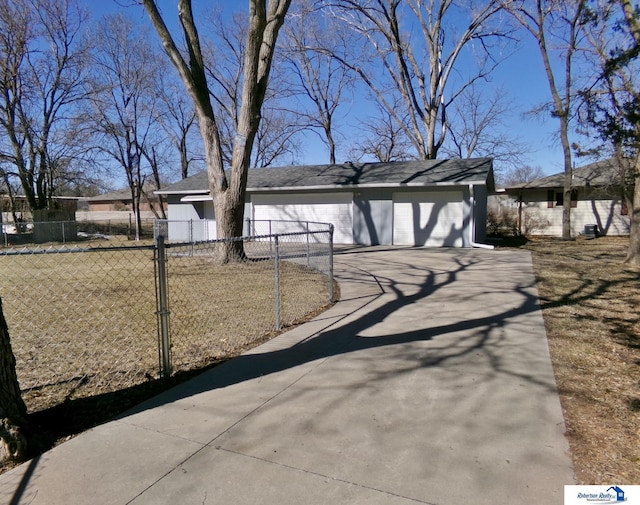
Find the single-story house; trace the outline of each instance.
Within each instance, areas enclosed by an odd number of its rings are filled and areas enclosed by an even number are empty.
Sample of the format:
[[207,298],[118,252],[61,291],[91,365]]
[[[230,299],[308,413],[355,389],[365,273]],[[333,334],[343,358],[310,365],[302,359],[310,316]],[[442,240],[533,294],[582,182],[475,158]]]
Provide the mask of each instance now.
[[[494,190],[493,164],[489,158],[376,163],[346,163],[342,164],[249,169],[244,218],[249,221],[275,220],[325,222],[334,224],[334,242],[338,244],[393,245],[470,247],[484,240],[486,233],[487,195]],[[156,192],[165,197],[168,204],[169,239],[182,240],[186,238],[186,227],[195,220],[208,220],[207,238],[214,239],[215,221],[212,199],[208,189],[207,175],[204,171]]]
[[[107,212],[132,211],[132,202],[131,191],[129,187],[112,191],[107,193],[83,199],[84,206],[88,212]],[[145,181],[143,194],[141,195],[140,208],[141,211],[151,211],[153,207],[158,210],[161,203],[159,198],[155,193],[158,187]]]
[[[572,178],[571,215],[571,232],[573,237],[584,233],[587,227],[597,226],[598,233],[604,235],[629,235],[630,221],[623,193],[622,181],[625,176],[613,160],[604,160],[573,169]],[[563,190],[565,177],[563,172],[526,183],[505,188],[504,192],[510,197],[511,205],[514,209],[520,233],[530,235],[562,236],[562,209],[565,204]]]

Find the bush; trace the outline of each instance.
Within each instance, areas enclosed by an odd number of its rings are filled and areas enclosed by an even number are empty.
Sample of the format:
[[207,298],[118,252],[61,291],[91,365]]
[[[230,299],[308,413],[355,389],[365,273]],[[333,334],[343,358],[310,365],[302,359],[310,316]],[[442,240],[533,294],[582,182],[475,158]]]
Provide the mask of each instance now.
[[517,209],[499,208],[489,208],[487,216],[487,236],[517,236],[518,234]]

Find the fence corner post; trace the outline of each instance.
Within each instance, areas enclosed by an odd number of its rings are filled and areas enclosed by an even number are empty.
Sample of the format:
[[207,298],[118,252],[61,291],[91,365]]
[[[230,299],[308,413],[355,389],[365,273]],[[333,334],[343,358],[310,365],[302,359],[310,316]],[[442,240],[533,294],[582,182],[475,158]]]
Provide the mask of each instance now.
[[169,324],[168,284],[167,279],[167,262],[166,255],[165,238],[161,233],[156,238],[155,244],[157,296],[157,304],[158,326],[160,345],[160,374],[162,378],[168,378],[172,375]]

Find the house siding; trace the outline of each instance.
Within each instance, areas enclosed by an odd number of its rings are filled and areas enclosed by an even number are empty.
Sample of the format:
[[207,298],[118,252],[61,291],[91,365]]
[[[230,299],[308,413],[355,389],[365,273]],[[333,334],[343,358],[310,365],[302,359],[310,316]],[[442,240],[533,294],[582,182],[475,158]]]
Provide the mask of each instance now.
[[[288,192],[251,194],[250,198],[253,210],[250,214],[253,220],[264,220],[310,222],[331,222],[334,226],[334,242],[341,244],[353,244],[353,193],[349,191],[313,191],[309,192]],[[285,226],[290,229],[290,225]]]
[[[630,224],[629,217],[621,215],[622,203],[620,199],[604,199],[596,193],[580,189],[577,193],[577,200],[571,210],[571,233],[573,237],[584,233],[585,226],[596,224],[601,234],[606,235],[628,235]],[[550,206],[546,189],[535,191],[528,191],[523,198],[521,217],[521,230],[524,235],[542,235],[562,237],[562,221],[563,207],[554,203]]]
[[213,201],[182,202],[181,199],[184,195],[170,195],[168,199],[168,232],[170,240],[181,241],[197,241],[212,240],[217,237],[213,209]]

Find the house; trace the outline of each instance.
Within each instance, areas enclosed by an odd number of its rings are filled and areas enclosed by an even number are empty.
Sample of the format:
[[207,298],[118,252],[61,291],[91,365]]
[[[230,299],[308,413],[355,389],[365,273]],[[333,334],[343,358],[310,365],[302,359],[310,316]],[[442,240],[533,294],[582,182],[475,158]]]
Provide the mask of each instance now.
[[[599,234],[606,235],[629,235],[630,219],[623,195],[623,176],[613,160],[603,160],[574,169],[572,175],[571,216],[571,236],[578,236],[595,225]],[[533,235],[562,236],[562,209],[565,204],[563,196],[564,173],[558,173],[523,184],[505,188],[504,192],[511,197],[510,202],[517,214],[518,230],[525,235]]]
[[[130,188],[125,188],[99,195],[82,199],[79,210],[76,214],[76,219],[84,221],[119,220],[126,221],[133,218],[133,202]],[[140,201],[140,214],[143,219],[153,219],[163,214],[162,213],[161,205],[166,212],[166,204],[154,193],[158,187],[153,184],[146,182],[144,188]]]
[[[101,212],[128,211],[132,210],[132,200],[131,191],[128,187],[92,197],[85,198],[86,205],[89,212]],[[141,195],[140,206],[140,211],[150,211],[154,208],[158,209],[161,202],[155,193],[157,186],[145,182],[143,191]]]
[[[249,169],[244,218],[249,221],[275,220],[325,222],[334,224],[334,242],[339,244],[471,247],[485,238],[487,201],[487,194],[494,190],[492,159],[436,160],[381,163],[347,163],[335,165],[291,166],[276,168]],[[168,203],[169,239],[184,240],[186,236],[185,227],[198,220],[206,220],[206,238],[215,238],[213,203],[209,192],[206,172],[202,172],[155,192],[165,197]]]

